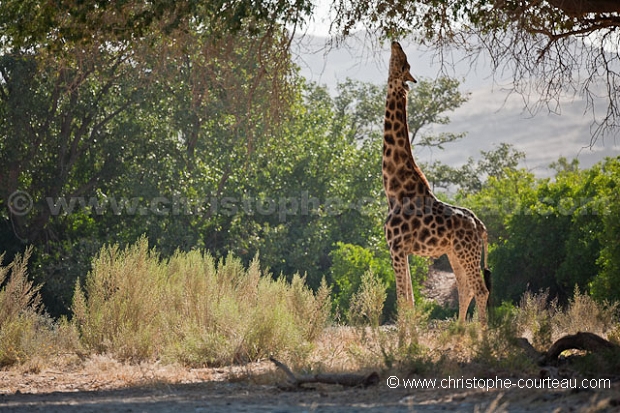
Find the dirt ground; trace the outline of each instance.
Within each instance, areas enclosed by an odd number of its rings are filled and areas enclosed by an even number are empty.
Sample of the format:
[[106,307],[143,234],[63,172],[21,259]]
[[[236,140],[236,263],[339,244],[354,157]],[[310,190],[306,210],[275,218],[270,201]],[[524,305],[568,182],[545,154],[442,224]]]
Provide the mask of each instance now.
[[458,309],[458,293],[456,285],[456,279],[454,273],[431,268],[428,278],[424,282],[422,288],[422,293],[427,299],[436,301],[441,305],[451,308]]
[[14,370],[0,372],[0,412],[155,412],[159,413],[178,412],[351,412],[432,412],[461,411],[496,412],[502,411],[517,412],[553,411],[566,412],[620,411],[620,382],[613,382],[610,390],[598,391],[509,389],[504,391],[479,389],[453,390],[388,388],[386,376],[377,385],[366,388],[346,388],[336,385],[312,385],[298,390],[282,389],[285,379],[277,374],[269,361],[242,368],[216,369],[187,369],[167,366],[122,366],[104,358],[70,372],[47,370],[34,373]]

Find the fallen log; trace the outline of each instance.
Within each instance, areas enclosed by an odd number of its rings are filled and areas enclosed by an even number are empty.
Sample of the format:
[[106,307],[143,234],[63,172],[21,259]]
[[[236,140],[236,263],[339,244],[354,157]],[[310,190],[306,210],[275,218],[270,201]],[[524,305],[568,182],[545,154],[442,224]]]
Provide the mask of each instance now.
[[270,360],[287,375],[289,383],[292,386],[298,388],[304,384],[313,383],[334,384],[349,387],[366,387],[377,384],[380,379],[378,373],[374,372],[365,375],[350,373],[328,373],[309,375],[295,375],[287,365],[270,356]]
[[525,337],[521,337],[516,339],[517,345],[522,348],[529,359],[538,362],[544,355],[535,349],[529,341]]
[[565,350],[574,349],[592,352],[599,352],[609,350],[620,350],[620,347],[595,334],[586,332],[579,332],[573,335],[564,336],[556,341],[539,360],[539,364],[543,365],[548,364],[557,360],[559,355]]

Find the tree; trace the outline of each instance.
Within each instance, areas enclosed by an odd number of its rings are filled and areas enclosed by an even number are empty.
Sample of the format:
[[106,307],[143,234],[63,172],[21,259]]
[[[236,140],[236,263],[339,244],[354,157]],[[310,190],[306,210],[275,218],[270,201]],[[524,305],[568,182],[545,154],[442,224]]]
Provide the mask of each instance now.
[[603,300],[620,300],[620,244],[618,240],[620,236],[620,158],[608,158],[603,162],[593,167],[588,176],[587,183],[597,195],[591,199],[589,213],[597,216],[602,223],[602,228],[596,235],[601,248],[597,264],[601,269],[596,278],[592,280],[590,288],[594,297]]
[[[29,244],[35,244],[32,273],[44,286],[45,301],[54,316],[67,311],[74,279],[87,273],[91,256],[105,242],[131,243],[144,233],[166,253],[198,246],[222,247],[216,231],[227,223],[220,215],[210,219],[209,211],[195,215],[196,208],[182,204],[186,200],[206,200],[233,192],[226,184],[234,174],[242,174],[253,154],[285,115],[294,75],[288,48],[290,39],[281,26],[286,13],[266,23],[261,10],[248,8],[226,14],[214,14],[211,7],[202,8],[195,2],[65,2],[9,1],[0,3],[0,159],[0,219],[3,229],[0,250],[16,253]],[[165,213],[173,206],[157,200],[180,200],[180,213]]]
[[507,170],[504,176],[499,178],[491,177],[479,192],[467,194],[461,203],[475,210],[487,226],[492,244],[489,256],[495,279],[493,295],[498,299],[516,301],[528,289],[532,291],[546,290],[563,303],[567,302],[576,286],[582,291],[590,292],[597,299],[616,300],[620,297],[617,283],[620,258],[615,240],[618,235],[618,198],[619,178],[618,159],[607,159],[586,170],[580,170],[576,161],[569,162],[563,157],[551,165],[557,170],[554,178],[536,180],[532,174],[522,170]]
[[[0,3],[0,102],[3,118],[0,158],[8,170],[0,175],[0,201],[9,206],[11,194],[26,191],[34,203],[32,212],[9,209],[7,218],[17,239],[34,242],[49,237],[50,208],[45,208],[46,199],[84,195],[128,172],[121,167],[145,153],[139,153],[153,142],[141,142],[140,135],[154,125],[152,116],[147,126],[144,109],[158,112],[175,111],[171,126],[161,132],[169,138],[178,132],[190,159],[207,120],[223,129],[233,129],[250,154],[257,137],[269,132],[257,125],[277,125],[282,101],[286,101],[286,84],[292,71],[288,48],[289,40],[280,25],[310,10],[283,2],[246,3],[200,5],[194,1],[116,2],[97,1],[48,3],[34,0],[25,2],[9,1]],[[253,105],[253,101],[269,95],[268,105]],[[227,168],[223,168],[221,183],[227,179]],[[173,102],[170,96],[181,97],[181,102]]]
[[[54,4],[32,0],[0,2],[0,162],[0,223],[3,227],[0,250],[21,250],[28,244],[35,244],[31,276],[44,285],[42,292],[47,309],[54,315],[67,314],[75,280],[89,272],[91,258],[104,243],[131,244],[143,234],[166,258],[176,250],[207,249],[217,258],[233,253],[248,262],[260,251],[261,260],[277,274],[307,273],[309,283],[315,287],[331,267],[330,254],[338,241],[370,249],[383,244],[382,226],[384,205],[379,176],[381,135],[380,126],[385,94],[379,86],[349,83],[335,100],[322,88],[306,84],[299,77],[288,52],[292,33],[282,25],[295,24],[309,12],[306,2],[279,1],[198,3],[194,1],[58,2]],[[427,105],[418,112],[438,110],[447,106]]]
[[[514,91],[524,94],[527,107],[534,111],[545,105],[551,110],[558,110],[559,99],[562,93],[580,91],[587,97],[588,107],[593,113],[593,139],[620,127],[620,74],[618,67],[620,60],[617,31],[620,26],[620,2],[608,0],[568,0],[526,1],[516,0],[500,1],[492,0],[454,1],[448,2],[433,0],[359,1],[339,0],[334,4],[335,18],[332,27],[337,35],[347,36],[360,25],[383,38],[392,39],[412,34],[419,41],[436,50],[443,60],[450,48],[457,47],[474,59],[484,52],[490,55],[490,64],[495,72],[512,71]],[[528,104],[532,88],[541,96]],[[604,103],[599,99],[600,89],[604,89]],[[601,111],[599,105],[607,108]]]
[[417,85],[408,95],[408,124],[411,135],[411,142],[414,146],[414,140],[419,137],[417,145],[442,149],[444,144],[464,138],[465,133],[443,133],[437,136],[424,134],[424,129],[431,125],[448,125],[451,118],[446,114],[453,111],[469,100],[469,94],[460,92],[460,80],[443,76],[432,81],[425,79],[420,79]]
[[476,193],[482,189],[485,182],[490,178],[501,179],[506,177],[512,172],[516,171],[520,161],[525,159],[525,153],[514,149],[513,145],[505,143],[500,143],[496,149],[488,151],[480,151],[481,155],[481,160],[475,160],[470,157],[466,163],[459,167],[452,167],[437,161],[430,165],[424,165],[427,177],[434,187],[438,187],[448,189],[456,189],[460,196]]

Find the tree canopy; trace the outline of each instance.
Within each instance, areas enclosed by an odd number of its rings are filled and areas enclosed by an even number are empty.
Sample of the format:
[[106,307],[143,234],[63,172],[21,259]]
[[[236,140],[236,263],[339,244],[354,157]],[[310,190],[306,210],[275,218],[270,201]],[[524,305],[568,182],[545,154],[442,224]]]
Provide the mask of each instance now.
[[620,25],[620,2],[608,0],[559,0],[537,1],[458,0],[449,2],[433,0],[397,0],[393,1],[371,0],[338,0],[334,4],[335,18],[331,27],[335,35],[346,36],[356,30],[365,29],[385,40],[411,35],[437,52],[443,59],[451,48],[458,48],[473,60],[485,52],[490,56],[490,64],[495,72],[512,72],[514,90],[525,95],[528,108],[534,112],[544,106],[553,111],[559,111],[559,99],[565,93],[583,93],[593,117],[592,139],[617,130],[620,125],[620,62],[618,29]]
[[17,1],[9,0],[0,3],[0,47],[10,50],[30,50],[43,47],[58,53],[69,43],[133,43],[138,40],[151,38],[153,33],[172,35],[193,26],[216,38],[246,29],[254,34],[280,28],[284,24],[297,25],[307,19],[312,10],[312,3],[301,0],[241,0],[235,1],[213,0],[208,1],[184,0],[128,0],[124,1],[86,0],[77,2],[69,0],[47,1],[33,0]]

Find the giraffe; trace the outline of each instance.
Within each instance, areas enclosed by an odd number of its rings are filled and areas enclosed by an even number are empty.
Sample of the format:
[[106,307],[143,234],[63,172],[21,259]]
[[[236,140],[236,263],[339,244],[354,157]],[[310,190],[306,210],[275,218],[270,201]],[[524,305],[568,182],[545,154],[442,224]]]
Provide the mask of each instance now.
[[[459,301],[459,321],[464,323],[469,305],[475,296],[480,322],[486,325],[486,309],[490,288],[490,271],[487,266],[487,229],[471,210],[442,202],[436,198],[424,174],[417,164],[412,153],[407,122],[407,96],[409,88],[407,81],[416,82],[410,71],[406,56],[399,43],[393,42],[391,48],[384,128],[382,171],[384,188],[388,201],[389,209],[384,228],[395,274],[398,299],[413,307],[414,301],[408,258],[409,254],[437,258],[446,253],[455,274]],[[480,272],[482,254],[484,258],[483,277]]]

